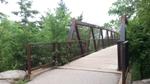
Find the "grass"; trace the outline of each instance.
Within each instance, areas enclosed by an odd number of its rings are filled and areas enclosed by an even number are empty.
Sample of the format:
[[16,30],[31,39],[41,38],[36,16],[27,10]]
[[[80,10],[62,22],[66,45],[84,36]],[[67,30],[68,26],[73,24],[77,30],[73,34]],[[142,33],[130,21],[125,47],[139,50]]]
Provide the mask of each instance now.
[[25,84],[29,81],[27,80],[20,80],[15,83],[17,84]]
[[133,63],[133,64],[131,68],[132,80],[133,81],[142,79],[141,78],[140,69],[141,65],[137,62]]

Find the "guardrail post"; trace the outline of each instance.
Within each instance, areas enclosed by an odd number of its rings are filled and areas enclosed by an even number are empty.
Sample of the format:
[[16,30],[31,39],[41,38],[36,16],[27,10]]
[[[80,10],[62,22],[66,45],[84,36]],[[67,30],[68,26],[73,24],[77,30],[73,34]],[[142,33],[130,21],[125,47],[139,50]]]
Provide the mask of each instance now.
[[119,41],[117,42],[118,48],[118,70],[121,70],[122,72],[122,84],[126,84],[126,80],[127,76],[128,68],[129,59],[128,54],[128,41]]
[[52,52],[53,50],[52,59],[52,65],[55,66],[56,64],[56,43],[52,43]]
[[84,52],[81,39],[79,33],[78,28],[75,21],[74,25],[75,23],[74,27],[75,26],[76,33],[79,44],[81,52],[82,55]]
[[103,32],[102,28],[101,30],[101,34],[102,40],[101,39],[102,43],[102,47],[104,48],[105,47],[104,44]]
[[129,59],[128,52],[128,41],[126,41],[123,43],[122,52],[123,50],[122,59],[122,76],[123,80],[122,78],[122,84],[126,84],[126,81],[128,70]]
[[27,66],[28,72],[28,79],[30,79],[31,71],[31,47],[32,49],[31,44],[28,44],[27,47],[27,61],[28,59],[27,64],[28,68]]
[[128,45],[130,43],[127,42],[125,46],[125,50],[126,58],[126,69],[129,65],[129,58]]
[[125,77],[126,73],[126,60],[125,49],[125,45],[127,44],[122,43],[122,49],[121,47],[122,51],[122,57],[121,55],[122,59],[122,84],[125,84],[126,80],[126,75]]
[[114,31],[114,43],[118,42],[117,41],[116,34],[115,36],[116,33]]
[[113,45],[113,32],[111,30],[111,45]]
[[121,64],[122,66],[121,57],[122,53],[121,49],[122,51],[121,46],[121,42],[119,40],[117,43],[118,55],[118,69],[119,71],[122,70]]
[[95,38],[94,31],[92,27],[91,26],[91,30],[93,39],[94,48],[96,52],[97,51]]
[[116,43],[115,32],[113,32],[113,43],[115,44]]
[[89,51],[90,42],[91,40],[90,39],[91,35],[91,31],[90,30],[88,36],[89,40],[87,42],[87,50]]
[[98,39],[97,48],[100,49],[101,48],[100,43],[101,33],[101,29],[99,29],[99,35]]
[[108,30],[106,30],[106,34],[107,42],[107,48],[109,45],[109,37]]

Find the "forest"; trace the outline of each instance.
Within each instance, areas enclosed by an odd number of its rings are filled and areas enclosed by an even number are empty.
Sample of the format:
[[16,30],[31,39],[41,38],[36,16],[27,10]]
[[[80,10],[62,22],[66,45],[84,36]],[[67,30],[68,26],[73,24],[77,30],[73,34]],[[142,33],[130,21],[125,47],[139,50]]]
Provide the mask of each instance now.
[[[5,14],[1,12],[0,15],[0,62],[1,66],[0,67],[0,71],[2,71],[14,69],[24,69],[26,65],[26,57],[27,59],[26,47],[28,43],[45,43],[65,41],[67,37],[68,30],[68,26],[70,23],[71,18],[70,13],[70,12],[65,5],[63,1],[60,1],[57,8],[56,7],[54,13],[51,13],[51,11],[47,12],[46,16],[42,16],[40,21],[32,21],[28,20],[31,19],[39,13],[37,10],[33,10],[31,9],[32,3],[30,0],[20,0],[18,3],[20,10],[12,12],[14,15],[22,17],[20,21],[15,21],[9,20]],[[7,1],[1,0],[1,4],[3,4],[7,5]],[[8,0],[8,4],[9,2],[9,0]]]
[[[67,28],[70,26],[71,18],[71,13],[62,0],[59,2],[58,7],[54,9],[56,10],[54,12],[48,11],[46,15],[47,16],[42,16],[39,21],[30,21],[30,19],[32,19],[38,14],[39,14],[38,10],[33,10],[32,7],[32,2],[29,0],[20,0],[18,3],[20,10],[11,13],[22,18],[21,19],[20,21],[13,21],[9,19],[8,19],[7,15],[2,12],[0,12],[0,65],[0,72],[8,70],[17,69],[25,69],[26,63],[26,50],[27,44],[32,43],[47,43],[58,42],[62,42],[66,41],[69,29]],[[150,46],[150,14],[150,0],[117,0],[116,2],[112,4],[112,6],[108,12],[111,15],[118,16],[118,19],[110,21],[110,22],[105,24],[104,26],[109,27],[115,27],[118,31],[119,29],[119,17],[123,15],[126,15],[128,19],[127,34],[127,39],[129,42],[129,50],[131,70],[132,76],[132,80],[137,80],[141,79],[150,78]],[[9,0],[5,1],[6,0],[0,0],[0,4],[5,4],[9,3]],[[82,20],[83,15],[79,15],[78,20]]]

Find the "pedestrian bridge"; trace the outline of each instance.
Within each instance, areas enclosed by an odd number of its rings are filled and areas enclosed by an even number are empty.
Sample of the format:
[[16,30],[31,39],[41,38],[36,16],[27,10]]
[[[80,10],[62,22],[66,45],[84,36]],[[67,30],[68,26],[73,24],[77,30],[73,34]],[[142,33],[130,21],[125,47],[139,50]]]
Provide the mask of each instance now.
[[63,66],[61,66],[55,69],[47,71],[36,77],[31,80],[28,84],[119,84],[120,81],[121,83],[121,72],[119,71],[117,71],[118,66],[117,55],[117,47],[118,46],[114,45],[98,51],[81,58],[71,62]]
[[[28,77],[31,81],[28,82],[28,84],[125,84],[127,76],[128,70],[128,64],[127,45],[128,41],[118,42],[117,44],[118,37],[118,33],[115,31],[102,27],[88,23],[84,22],[77,21],[73,18],[70,30],[68,36],[68,40],[65,42],[59,42],[39,44],[33,43],[35,44],[29,44],[27,47],[27,65]],[[40,75],[34,75],[42,71],[46,71],[44,73],[40,73]]]

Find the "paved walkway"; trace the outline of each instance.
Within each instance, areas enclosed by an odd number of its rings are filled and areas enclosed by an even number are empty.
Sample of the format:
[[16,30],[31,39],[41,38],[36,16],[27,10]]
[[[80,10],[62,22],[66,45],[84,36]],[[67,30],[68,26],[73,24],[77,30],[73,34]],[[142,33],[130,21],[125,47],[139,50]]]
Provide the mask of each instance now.
[[70,63],[60,67],[57,69],[51,70],[44,73],[38,76],[28,83],[29,84],[118,84],[120,79],[121,74],[117,70],[117,45],[113,46],[103,49],[91,54],[74,61]]

